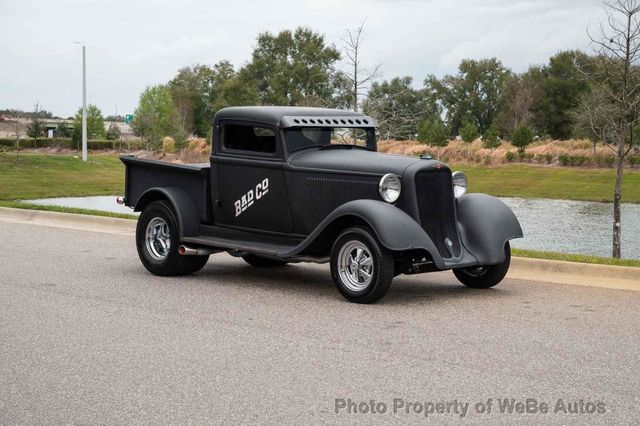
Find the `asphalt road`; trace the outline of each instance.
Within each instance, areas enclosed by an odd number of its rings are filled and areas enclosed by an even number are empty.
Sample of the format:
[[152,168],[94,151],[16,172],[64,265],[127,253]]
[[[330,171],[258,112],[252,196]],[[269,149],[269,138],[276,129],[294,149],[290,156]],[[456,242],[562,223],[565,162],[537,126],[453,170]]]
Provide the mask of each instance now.
[[[275,423],[279,424],[400,422],[459,423],[464,402],[470,403],[463,423],[541,424],[637,424],[640,413],[640,309],[640,292],[622,291],[508,280],[491,291],[467,290],[448,273],[397,278],[383,302],[366,306],[346,303],[333,288],[327,265],[296,265],[275,269],[257,269],[225,254],[213,256],[201,274],[183,278],[158,278],[147,273],[138,261],[132,237],[0,222],[0,424]],[[535,399],[551,405],[549,414],[501,414],[495,398]],[[386,414],[335,413],[336,399],[386,403]],[[570,403],[601,403],[604,414],[573,414],[553,413],[560,398],[569,410]],[[475,406],[493,397],[492,413],[478,414]],[[424,410],[435,410],[438,401],[451,411],[425,417]],[[402,400],[406,407],[394,412],[394,399]]]

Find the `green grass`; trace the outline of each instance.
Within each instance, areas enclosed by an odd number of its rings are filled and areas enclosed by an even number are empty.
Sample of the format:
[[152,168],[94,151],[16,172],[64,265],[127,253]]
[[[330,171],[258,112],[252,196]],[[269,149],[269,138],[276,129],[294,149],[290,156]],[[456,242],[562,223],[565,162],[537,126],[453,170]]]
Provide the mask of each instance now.
[[640,260],[628,259],[620,259],[592,256],[586,255],[568,254],[553,252],[531,250],[519,249],[514,248],[512,251],[512,256],[543,259],[587,263],[619,266],[640,267]]
[[[615,180],[615,169],[597,169],[558,167],[548,167],[517,164],[510,164],[497,167],[490,167],[477,165],[461,164],[451,166],[453,170],[462,170],[467,175],[469,182],[469,191],[486,193],[498,196],[504,196],[528,198],[541,198],[609,202],[613,201],[613,192]],[[626,169],[623,182],[623,202],[632,203],[640,203],[640,169]]]
[[0,200],[10,200],[75,196],[123,194],[124,190],[124,166],[116,155],[91,155],[88,162],[84,162],[79,158],[73,156],[57,155],[20,154],[20,165],[16,168],[15,154],[5,153],[0,153]]
[[41,205],[17,201],[0,201],[0,207],[4,207],[24,209],[32,210],[51,211],[65,213],[80,214],[127,219],[137,219],[136,215],[131,214],[108,212],[104,211],[88,209],[46,205]]
[[[124,189],[124,167],[116,155],[93,155],[87,163],[74,156],[26,154],[20,154],[20,167],[16,169],[14,153],[0,153],[0,200],[11,200],[54,197],[121,194]],[[597,169],[537,166],[518,164],[510,164],[497,167],[490,167],[478,165],[461,164],[452,166],[453,169],[463,170],[469,178],[469,188],[471,192],[482,192],[498,196],[507,196],[529,198],[544,198],[611,202],[615,177],[613,169]],[[640,170],[626,170],[623,188],[623,202],[640,203]]]

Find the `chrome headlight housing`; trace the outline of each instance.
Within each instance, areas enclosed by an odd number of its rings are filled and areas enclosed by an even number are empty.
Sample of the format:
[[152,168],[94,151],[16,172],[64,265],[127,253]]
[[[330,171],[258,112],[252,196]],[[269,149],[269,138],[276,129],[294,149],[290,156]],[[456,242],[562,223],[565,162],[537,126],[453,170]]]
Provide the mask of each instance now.
[[400,195],[401,191],[401,182],[398,176],[392,173],[388,173],[381,178],[378,189],[381,197],[385,201],[389,203],[393,203],[397,201]]
[[465,194],[467,190],[468,182],[466,175],[460,171],[455,171],[452,175],[452,179],[454,195],[457,199],[458,198]]

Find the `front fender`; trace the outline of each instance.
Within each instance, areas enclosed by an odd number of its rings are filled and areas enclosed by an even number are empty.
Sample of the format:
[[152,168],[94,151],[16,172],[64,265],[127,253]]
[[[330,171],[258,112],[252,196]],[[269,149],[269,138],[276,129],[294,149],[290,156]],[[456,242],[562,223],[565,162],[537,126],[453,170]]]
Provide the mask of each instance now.
[[355,217],[366,223],[371,228],[382,245],[391,251],[400,251],[416,249],[423,249],[434,255],[434,261],[438,267],[444,268],[444,263],[437,254],[437,248],[431,239],[418,223],[409,215],[395,206],[381,201],[366,199],[361,199],[348,202],[339,206],[326,217],[314,230],[295,250],[296,254],[303,251],[313,243],[328,228],[342,218]]
[[524,236],[519,222],[512,210],[497,198],[484,194],[473,193],[464,195],[457,200],[457,210],[458,226],[463,245],[478,261],[479,265],[490,265],[502,263],[505,259],[504,248],[506,241]]
[[199,233],[199,226],[200,222],[197,207],[189,195],[182,189],[175,187],[155,187],[149,189],[142,194],[135,204],[134,211],[141,211],[151,202],[164,199],[168,200],[172,206],[175,213],[178,224],[180,238],[191,236],[197,236]]

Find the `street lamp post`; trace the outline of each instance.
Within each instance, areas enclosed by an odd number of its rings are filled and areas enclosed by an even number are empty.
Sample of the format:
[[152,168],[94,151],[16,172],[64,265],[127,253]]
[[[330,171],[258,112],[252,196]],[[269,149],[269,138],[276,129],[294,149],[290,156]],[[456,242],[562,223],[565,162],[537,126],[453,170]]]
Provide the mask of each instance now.
[[82,74],[83,72],[82,81],[83,85],[82,94],[82,160],[87,162],[87,119],[86,96],[86,48],[84,44],[80,42],[74,42],[77,44],[82,44]]
[[83,78],[83,96],[82,103],[83,101],[82,110],[82,160],[87,162],[87,119],[86,96],[86,48],[83,44],[82,49],[82,56]]

